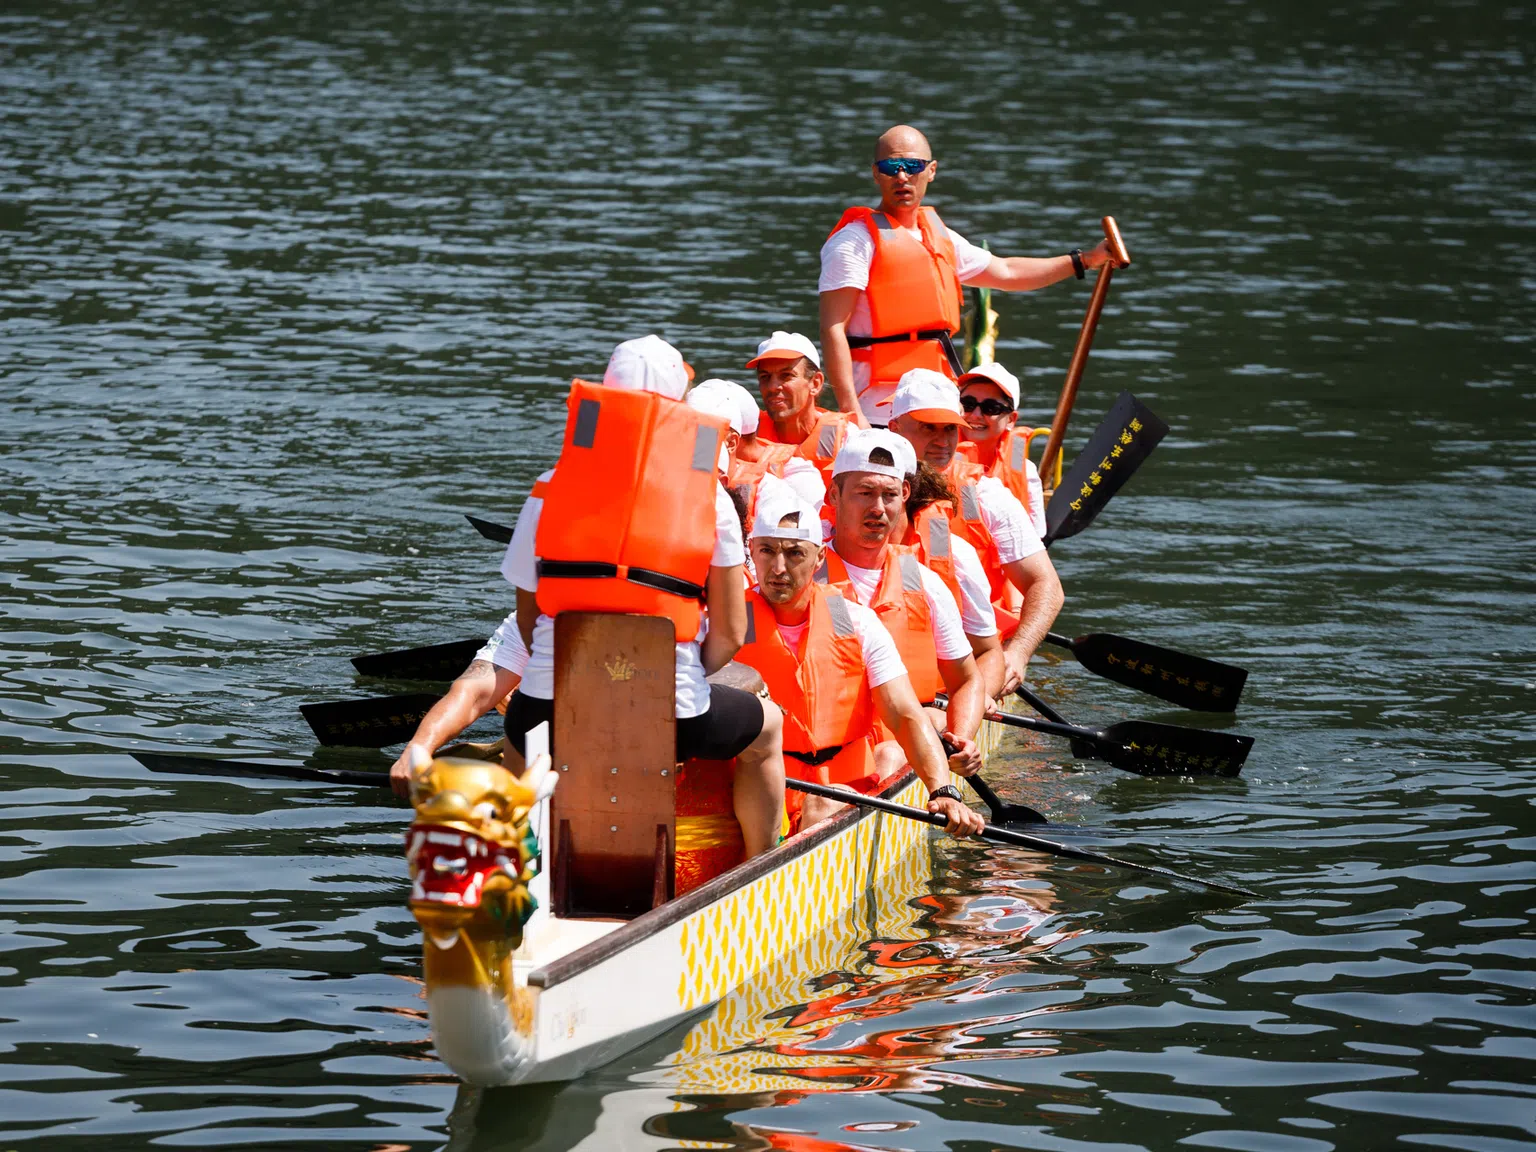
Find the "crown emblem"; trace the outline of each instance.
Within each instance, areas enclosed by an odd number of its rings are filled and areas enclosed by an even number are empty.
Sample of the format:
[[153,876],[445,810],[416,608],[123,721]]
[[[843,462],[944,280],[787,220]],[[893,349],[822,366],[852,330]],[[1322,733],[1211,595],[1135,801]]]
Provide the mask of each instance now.
[[621,654],[609,662],[605,662],[604,666],[610,677],[611,681],[628,681],[632,679],[636,670],[636,666]]

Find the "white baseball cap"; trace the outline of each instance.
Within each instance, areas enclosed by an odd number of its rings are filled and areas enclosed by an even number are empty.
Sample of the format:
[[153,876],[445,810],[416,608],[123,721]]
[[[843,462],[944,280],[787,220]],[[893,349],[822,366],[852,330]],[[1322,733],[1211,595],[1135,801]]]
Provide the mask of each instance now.
[[672,345],[654,334],[620,343],[613,352],[603,378],[603,385],[624,389],[656,393],[674,400],[682,400],[693,377],[693,370]]
[[690,407],[698,411],[726,419],[733,431],[739,435],[742,431],[741,408],[733,396],[723,390],[707,387],[715,381],[707,381],[687,392],[684,402]]
[[[915,451],[904,437],[884,429],[859,429],[850,427],[834,461],[832,473],[834,477],[845,473],[866,472],[903,479],[917,468]],[[872,462],[869,456],[879,449],[891,458],[892,463]]]
[[914,368],[903,374],[891,399],[891,419],[910,414],[920,421],[935,424],[948,423],[964,427],[968,424],[960,404],[959,392],[955,383],[938,371],[922,368]]
[[703,391],[727,398],[740,410],[738,420],[733,420],[732,425],[740,434],[750,436],[756,434],[760,417],[760,409],[752,393],[740,385],[724,379],[710,378],[696,385],[689,393],[689,402]]
[[755,357],[747,362],[745,367],[754,368],[762,360],[808,358],[819,371],[821,366],[818,352],[813,342],[807,337],[798,333],[776,330],[770,337],[760,343]]
[[1007,395],[1016,410],[1020,399],[1020,384],[1018,378],[999,363],[994,361],[978,365],[960,377],[957,383],[957,389],[972,380],[979,381],[984,380],[997,386]]
[[[822,544],[822,524],[818,514],[789,484],[770,474],[764,476],[760,484],[750,539],[765,538],[804,541],[818,545]],[[793,524],[782,524],[785,519],[793,519]]]

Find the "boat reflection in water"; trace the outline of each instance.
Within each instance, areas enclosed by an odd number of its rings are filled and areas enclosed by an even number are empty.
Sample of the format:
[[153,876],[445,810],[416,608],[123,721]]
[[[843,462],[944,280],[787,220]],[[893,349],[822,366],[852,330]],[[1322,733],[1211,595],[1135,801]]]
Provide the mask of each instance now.
[[[1019,1089],[965,1074],[967,1058],[1022,1058],[1056,1051],[1047,1033],[1030,1029],[1028,1019],[1054,1010],[1035,1001],[1026,1011],[999,1011],[1022,985],[1037,993],[1057,979],[1030,972],[1031,958],[1085,931],[1056,912],[1056,893],[1042,875],[1050,865],[1035,857],[994,855],[936,840],[922,867],[877,888],[826,932],[753,983],[737,990],[696,1021],[680,1027],[618,1063],[569,1084],[460,1090],[450,1122],[450,1150],[599,1150],[698,1147],[757,1149],[865,1149],[885,1147],[881,1135],[912,1127],[909,1120],[863,1119],[872,1109],[834,1104],[828,1094],[954,1093],[978,1108],[998,1108]],[[773,1108],[771,1123],[753,1124],[752,1111]],[[1077,1000],[1075,988],[1058,999]]]

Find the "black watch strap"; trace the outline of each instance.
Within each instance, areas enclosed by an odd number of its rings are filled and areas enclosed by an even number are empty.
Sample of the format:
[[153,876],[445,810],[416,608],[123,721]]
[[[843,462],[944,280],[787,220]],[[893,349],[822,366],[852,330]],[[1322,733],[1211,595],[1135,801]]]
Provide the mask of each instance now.
[[929,792],[929,801],[936,799],[950,799],[963,803],[963,798],[958,790],[952,785],[946,785]]
[[1081,280],[1085,279],[1085,265],[1082,258],[1082,249],[1074,248],[1069,253],[1073,266],[1076,279]]

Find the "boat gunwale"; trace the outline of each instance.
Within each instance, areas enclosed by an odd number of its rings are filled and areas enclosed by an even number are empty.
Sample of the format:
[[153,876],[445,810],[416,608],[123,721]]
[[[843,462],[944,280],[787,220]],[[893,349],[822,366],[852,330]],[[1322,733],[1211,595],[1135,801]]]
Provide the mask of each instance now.
[[[794,836],[765,853],[744,862],[692,890],[636,917],[599,939],[532,971],[526,980],[529,986],[547,990],[572,978],[773,871],[866,819],[880,814],[871,808],[853,807]],[[876,795],[891,800],[918,778],[910,767]]]

